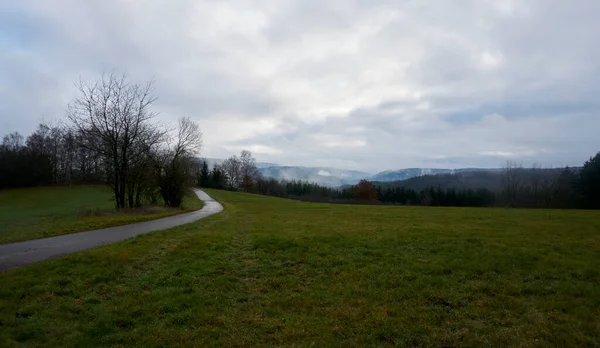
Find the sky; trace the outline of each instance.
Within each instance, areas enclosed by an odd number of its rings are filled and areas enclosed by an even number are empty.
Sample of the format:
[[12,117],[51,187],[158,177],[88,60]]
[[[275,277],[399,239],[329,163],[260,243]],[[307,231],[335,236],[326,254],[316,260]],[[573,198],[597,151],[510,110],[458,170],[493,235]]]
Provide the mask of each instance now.
[[187,116],[199,124],[204,136],[203,157],[224,158],[248,148],[259,161],[293,165],[337,167],[371,172],[411,167],[441,168],[500,167],[508,160],[528,166],[534,163],[554,167],[579,165],[600,150],[600,7],[600,0],[403,0],[239,0],[177,0],[4,0],[0,2],[0,133],[31,133],[42,120],[55,123],[65,118],[66,107],[77,95],[76,80],[94,81],[107,71],[126,73],[132,81],[142,84],[154,78],[157,119],[167,125]]

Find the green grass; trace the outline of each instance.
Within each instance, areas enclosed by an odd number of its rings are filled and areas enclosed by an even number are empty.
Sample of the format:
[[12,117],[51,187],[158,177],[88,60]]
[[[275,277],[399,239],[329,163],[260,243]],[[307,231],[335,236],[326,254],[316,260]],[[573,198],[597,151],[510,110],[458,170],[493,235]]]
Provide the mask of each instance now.
[[336,205],[306,203],[221,191],[208,191],[226,207],[224,212],[188,225],[154,233],[0,274],[0,346],[214,346],[386,346],[597,346],[600,341],[600,211],[523,210]]
[[102,186],[75,186],[71,187],[45,187],[4,190],[0,191],[0,244],[47,237],[145,221],[155,219],[202,208],[202,203],[191,191],[185,198],[183,209],[154,208],[150,209],[135,209],[131,211],[117,213],[114,209],[113,195],[109,188]]

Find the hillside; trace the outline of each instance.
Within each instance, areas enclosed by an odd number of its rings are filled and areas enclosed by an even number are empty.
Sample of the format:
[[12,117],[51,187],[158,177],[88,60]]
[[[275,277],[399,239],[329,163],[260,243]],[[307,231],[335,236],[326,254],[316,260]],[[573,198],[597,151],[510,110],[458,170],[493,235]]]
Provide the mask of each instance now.
[[280,166],[267,166],[258,168],[263,176],[280,180],[299,180],[306,181],[329,187],[338,187],[348,185],[355,185],[362,179],[377,182],[394,182],[429,175],[434,175],[453,174],[467,172],[486,172],[497,173],[501,169],[485,169],[473,168],[451,169],[421,168],[412,168],[396,170],[389,170],[380,172],[374,175],[365,172],[323,167]]
[[424,168],[406,168],[408,169],[389,170],[378,173],[369,178],[370,181],[385,182],[398,181],[410,179],[416,177],[431,175],[453,174],[465,172],[499,172],[500,169],[467,168],[455,169]]
[[316,183],[323,186],[334,187],[350,184],[356,184],[362,179],[369,177],[371,175],[364,172],[323,167],[311,167],[289,166],[273,166],[269,167],[259,168],[260,173],[264,176],[270,178],[274,178],[278,180],[288,180],[286,181],[296,180],[307,181],[312,183]]
[[[414,177],[408,179],[388,182],[375,182],[375,184],[383,188],[402,187],[413,189],[418,191],[430,187],[438,187],[442,189],[454,188],[459,189],[477,189],[484,188],[493,191],[500,191],[503,187],[503,179],[501,170],[483,170],[461,169],[452,174],[427,175]],[[520,170],[519,175],[519,185],[524,186],[530,186],[536,176],[539,185],[548,185],[553,182],[558,175],[564,170],[563,168],[545,169],[541,169],[536,172],[530,169],[525,168]],[[570,168],[573,170],[578,170],[578,168]]]
[[[273,178],[280,181],[304,181],[334,188],[338,187],[343,188],[355,185],[363,178],[376,183],[379,186],[386,188],[391,187],[404,187],[419,190],[428,187],[467,189],[475,189],[484,188],[494,191],[502,189],[502,168],[460,168],[454,169],[432,168],[410,168],[394,170],[386,170],[373,175],[368,172],[326,167],[284,166],[276,164],[263,162],[256,162],[257,166],[261,175],[267,178]],[[541,169],[539,175],[541,180],[553,180],[563,168],[554,169]],[[531,182],[532,170],[524,167],[521,172],[521,180],[525,182]],[[222,162],[222,159],[208,158],[207,161],[211,167]],[[576,170],[579,168],[570,168]]]
[[316,204],[237,193],[209,190],[209,194],[224,204],[225,211],[199,222],[146,235],[0,274],[0,346],[237,346],[428,346],[593,346],[597,343],[600,305],[600,260],[597,256],[600,211],[364,206]]
[[[197,158],[197,160],[205,160],[209,166],[209,170],[213,168],[215,164],[221,164],[224,160],[225,159],[213,158]],[[279,165],[275,163],[263,162],[256,162],[256,165],[258,169],[262,168],[275,166],[279,166]]]
[[432,187],[439,187],[442,189],[454,188],[459,189],[471,189],[486,188],[493,191],[502,189],[502,177],[500,173],[496,172],[461,172],[463,173],[450,174],[429,175],[414,177],[408,179],[388,182],[375,182],[375,184],[384,188],[403,187],[413,189],[419,191],[425,188]]
[[280,180],[297,180],[306,181],[329,187],[340,187],[357,184],[361,179],[365,179],[376,182],[395,182],[423,176],[428,176],[448,174],[454,174],[466,172],[499,173],[501,169],[485,169],[473,168],[451,169],[419,168],[412,168],[396,170],[389,170],[380,172],[374,175],[364,172],[325,167],[277,166],[259,166],[259,171],[263,176]]

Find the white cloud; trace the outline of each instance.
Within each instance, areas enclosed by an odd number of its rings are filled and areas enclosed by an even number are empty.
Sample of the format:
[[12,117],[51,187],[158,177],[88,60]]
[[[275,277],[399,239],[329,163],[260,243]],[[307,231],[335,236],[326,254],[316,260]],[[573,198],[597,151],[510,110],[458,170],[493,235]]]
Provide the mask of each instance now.
[[480,54],[479,61],[480,67],[485,70],[486,69],[493,69],[499,67],[502,63],[502,57],[498,54],[494,54],[486,51]]
[[511,158],[530,157],[534,156],[538,153],[532,150],[527,150],[525,151],[514,152],[506,151],[486,151],[480,152],[477,154],[484,156],[489,156],[505,158]]
[[104,70],[126,70],[136,82],[156,78],[157,107],[162,122],[169,123],[185,115],[202,125],[206,157],[225,157],[244,148],[251,149],[259,160],[302,165],[337,166],[369,170],[424,166],[499,166],[505,157],[556,165],[577,165],[598,150],[595,131],[600,125],[597,96],[600,91],[600,49],[596,45],[600,36],[596,15],[600,10],[600,2],[593,0],[560,1],[556,0],[489,0],[442,3],[435,1],[403,2],[383,0],[373,2],[297,0],[179,1],[100,1],[52,0],[34,3],[12,0],[0,4],[0,119],[1,130],[31,132],[40,118],[53,119],[61,117],[75,90],[72,84],[80,75],[86,78],[97,76]]
[[250,151],[255,154],[262,155],[272,155],[281,154],[282,152],[281,150],[271,147],[263,145],[257,144],[253,144],[245,147],[244,148]]

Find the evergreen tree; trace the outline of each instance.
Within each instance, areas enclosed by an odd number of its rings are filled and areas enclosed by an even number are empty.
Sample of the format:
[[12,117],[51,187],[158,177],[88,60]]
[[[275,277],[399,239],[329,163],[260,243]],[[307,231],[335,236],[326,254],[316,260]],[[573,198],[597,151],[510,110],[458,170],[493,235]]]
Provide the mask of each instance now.
[[210,172],[208,166],[208,164],[206,160],[202,160],[198,174],[198,185],[201,187],[207,187],[211,184],[209,183],[210,177]]
[[581,205],[583,208],[594,209],[600,208],[600,152],[585,163],[576,181],[576,187],[580,197]]
[[553,207],[565,209],[566,208],[575,208],[577,204],[577,194],[574,188],[576,181],[576,177],[571,169],[567,167],[561,173],[557,179],[554,186],[553,195]]
[[209,182],[208,186],[212,188],[221,189],[225,188],[225,177],[221,169],[218,165],[215,165],[210,174],[209,178]]

